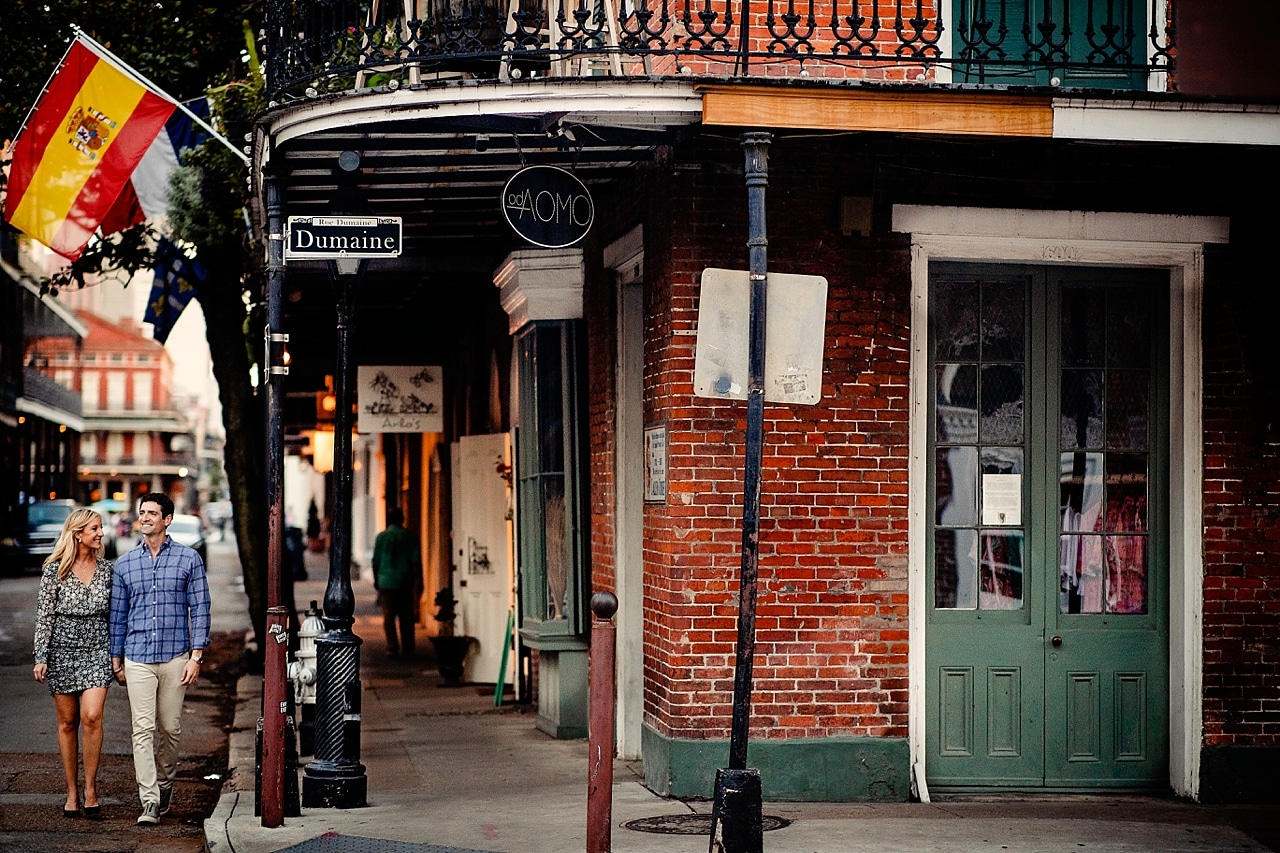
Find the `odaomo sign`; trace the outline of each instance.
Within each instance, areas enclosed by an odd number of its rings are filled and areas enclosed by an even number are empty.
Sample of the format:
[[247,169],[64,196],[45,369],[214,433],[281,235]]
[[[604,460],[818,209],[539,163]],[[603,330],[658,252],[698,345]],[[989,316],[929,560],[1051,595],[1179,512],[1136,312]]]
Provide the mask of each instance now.
[[509,179],[503,191],[502,206],[504,217],[513,230],[528,242],[543,248],[562,248],[571,246],[583,239],[590,229],[594,216],[593,201],[587,188],[578,178],[565,170],[549,166],[532,166],[521,170]]

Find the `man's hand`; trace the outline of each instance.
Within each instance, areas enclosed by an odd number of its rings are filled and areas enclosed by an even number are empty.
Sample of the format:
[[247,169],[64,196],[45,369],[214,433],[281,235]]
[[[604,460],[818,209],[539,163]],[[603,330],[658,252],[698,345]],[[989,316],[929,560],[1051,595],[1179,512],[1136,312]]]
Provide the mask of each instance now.
[[181,685],[188,686],[195,683],[200,674],[200,663],[190,658],[184,666],[181,679]]
[[111,663],[113,674],[118,684],[122,685],[126,684],[126,680],[123,660],[113,658]]
[[36,663],[33,668],[34,679],[43,684],[46,677],[48,668],[46,663]]

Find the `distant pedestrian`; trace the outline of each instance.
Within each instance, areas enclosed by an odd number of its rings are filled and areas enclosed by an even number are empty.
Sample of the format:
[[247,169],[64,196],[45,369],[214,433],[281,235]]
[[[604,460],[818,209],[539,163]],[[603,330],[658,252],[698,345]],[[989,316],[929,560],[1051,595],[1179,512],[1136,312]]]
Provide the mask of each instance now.
[[[37,599],[33,678],[47,685],[55,700],[58,725],[58,741],[66,785],[65,817],[101,817],[97,780],[103,737],[103,710],[112,675],[108,622],[113,566],[104,556],[102,517],[95,511],[78,508],[69,515],[50,559],[44,565]],[[84,796],[82,801],[78,791],[79,732],[83,731]]]
[[204,650],[209,641],[210,601],[205,565],[196,551],[169,538],[167,530],[174,516],[174,502],[164,493],[149,493],[139,497],[138,520],[142,541],[117,561],[111,601],[110,636],[111,664],[119,683],[127,685],[132,716],[132,737],[135,774],[143,810],[136,823],[155,826],[170,807],[178,763],[182,710],[186,688],[198,679]]
[[[403,526],[403,513],[395,506],[386,511],[387,528],[376,536],[372,561],[375,588],[378,592],[378,602],[382,612],[388,657],[412,656],[415,650],[415,626],[422,587],[421,555],[417,537]],[[399,638],[396,628],[399,623]]]

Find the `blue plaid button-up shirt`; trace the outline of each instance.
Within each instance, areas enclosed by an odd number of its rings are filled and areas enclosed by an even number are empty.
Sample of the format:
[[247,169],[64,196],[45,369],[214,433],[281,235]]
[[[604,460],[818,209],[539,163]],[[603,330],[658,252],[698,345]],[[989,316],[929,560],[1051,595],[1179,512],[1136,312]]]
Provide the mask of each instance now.
[[154,559],[144,541],[117,560],[113,582],[110,615],[110,650],[112,657],[124,656],[133,661],[143,663],[162,663],[194,649],[202,649],[208,644],[210,627],[210,595],[204,564],[196,551],[167,537]]

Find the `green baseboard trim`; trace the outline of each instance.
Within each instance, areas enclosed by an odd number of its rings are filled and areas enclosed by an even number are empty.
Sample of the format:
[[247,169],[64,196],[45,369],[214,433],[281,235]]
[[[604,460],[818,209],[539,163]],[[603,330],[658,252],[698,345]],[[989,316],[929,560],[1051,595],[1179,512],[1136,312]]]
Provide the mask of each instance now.
[[[835,737],[751,741],[748,745],[748,766],[760,769],[764,800],[802,802],[904,802],[910,799],[910,752],[905,738]],[[642,730],[642,752],[646,786],[661,796],[713,799],[716,770],[728,765],[729,740],[693,740],[668,738],[645,725]]]
[[1225,745],[1202,748],[1201,754],[1199,799],[1203,803],[1280,803],[1280,747],[1270,746]]
[[535,728],[556,739],[585,739],[589,736],[587,727],[578,725],[562,725],[551,719],[539,715],[535,720]]

